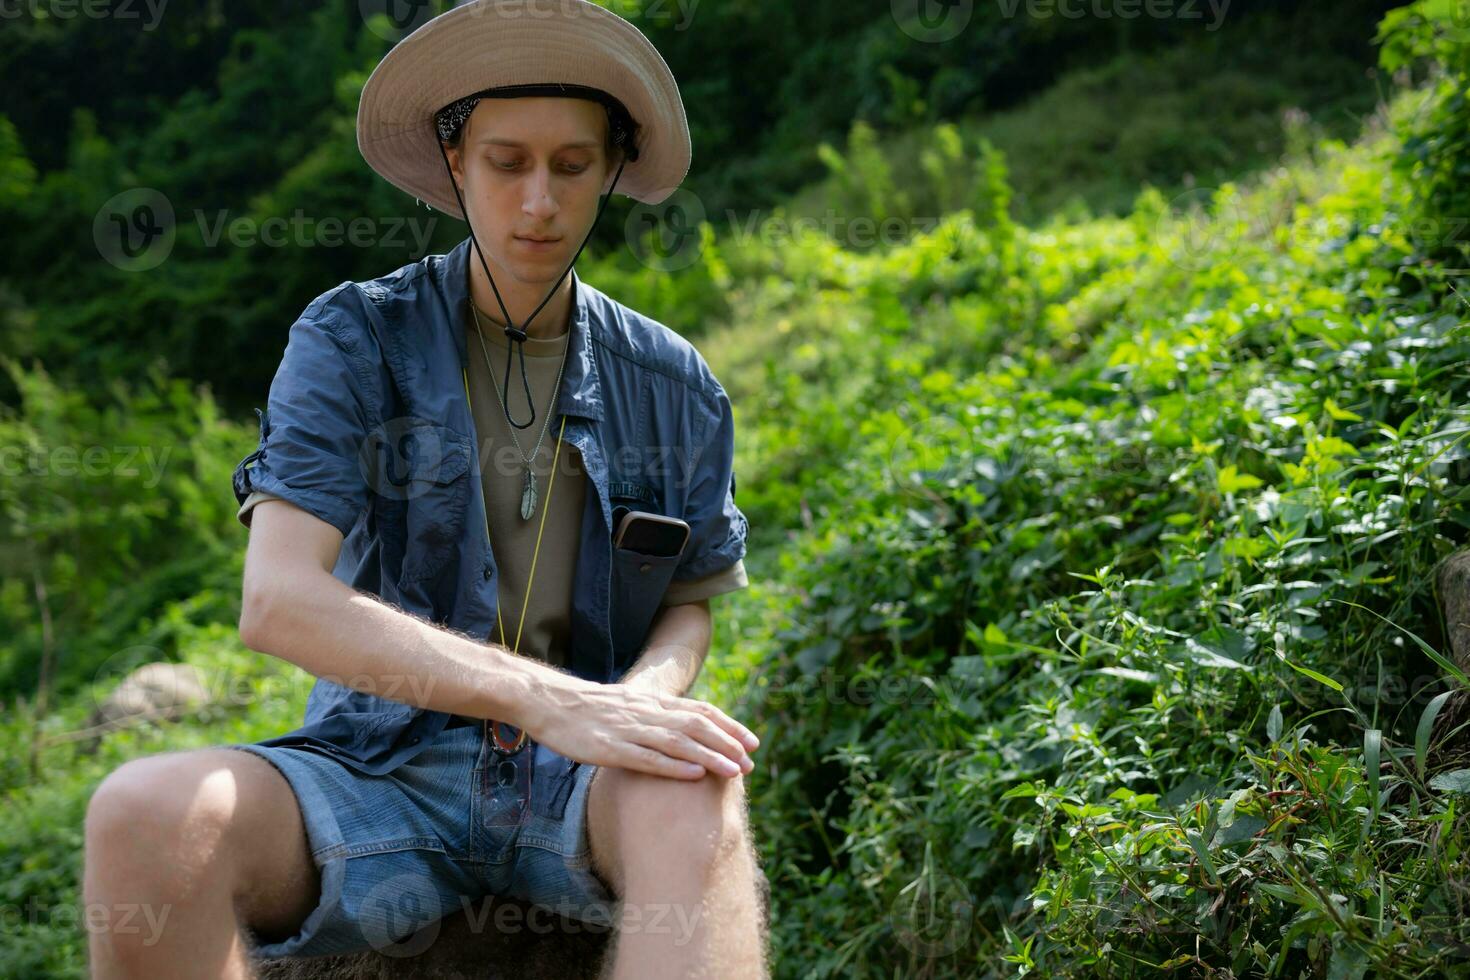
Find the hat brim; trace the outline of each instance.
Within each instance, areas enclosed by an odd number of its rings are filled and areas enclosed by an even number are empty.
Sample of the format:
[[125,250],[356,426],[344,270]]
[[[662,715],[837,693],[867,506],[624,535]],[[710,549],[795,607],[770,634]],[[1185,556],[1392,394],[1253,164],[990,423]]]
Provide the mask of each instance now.
[[659,204],[675,191],[688,173],[691,157],[690,137],[682,100],[673,74],[650,41],[629,21],[587,0],[475,0],[433,18],[396,45],[380,62],[363,87],[357,118],[357,141],[364,159],[384,179],[436,209],[459,219],[462,215],[440,152],[433,114],[451,102],[483,90],[504,85],[557,82],[599,87],[621,101],[639,126],[639,159],[626,163],[613,191],[647,204]]

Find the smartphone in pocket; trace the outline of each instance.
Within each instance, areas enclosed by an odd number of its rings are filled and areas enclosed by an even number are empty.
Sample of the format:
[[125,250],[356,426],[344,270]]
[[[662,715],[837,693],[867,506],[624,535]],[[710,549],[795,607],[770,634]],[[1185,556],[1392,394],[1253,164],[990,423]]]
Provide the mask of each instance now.
[[690,524],[679,519],[655,513],[640,511],[627,511],[618,523],[613,542],[614,547],[658,557],[675,557],[681,555],[686,547],[690,532]]

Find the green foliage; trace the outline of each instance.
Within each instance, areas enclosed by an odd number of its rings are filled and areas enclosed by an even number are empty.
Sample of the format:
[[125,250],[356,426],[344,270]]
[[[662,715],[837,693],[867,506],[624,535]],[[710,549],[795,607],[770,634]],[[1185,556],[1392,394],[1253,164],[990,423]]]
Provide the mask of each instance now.
[[[12,295],[27,317],[5,328],[7,354],[41,361],[63,383],[82,386],[101,376],[133,379],[162,356],[171,374],[209,382],[227,414],[246,418],[270,380],[291,322],[320,291],[348,279],[367,280],[462,239],[463,224],[420,207],[365,168],[353,132],[357,93],[390,42],[386,17],[364,24],[358,5],[305,0],[285,8],[255,0],[170,7],[158,20],[30,15],[11,18],[0,60],[7,77],[48,79],[47,86],[0,89],[0,158],[0,212],[8,262],[0,277],[0,311]],[[944,44],[918,41],[888,4],[870,9],[757,0],[745,4],[617,4],[666,54],[688,103],[696,160],[686,185],[719,236],[783,207],[789,216],[931,223],[983,196],[971,148],[989,139],[1012,163],[1016,215],[1037,221],[1066,203],[1120,214],[1145,180],[1170,192],[1223,180],[1268,162],[1283,142],[1282,109],[1296,105],[1324,132],[1342,135],[1371,104],[1369,33],[1384,0],[1342,0],[1325,19],[1307,4],[1234,0],[1221,22],[1153,17],[1128,20],[1029,15],[1029,4],[949,5],[968,23]],[[689,266],[618,260],[606,278],[650,314],[696,337],[731,313],[719,281],[671,282]],[[133,188],[153,189],[167,201],[177,238],[158,267],[128,272],[106,261],[97,237],[108,230],[109,202]],[[616,255],[640,238],[640,209],[621,197],[610,204],[587,255]],[[787,201],[821,176],[844,139],[852,142],[853,164],[833,178],[848,189],[821,186]],[[365,245],[325,244],[341,226],[370,221]],[[295,227],[282,243],[256,231]],[[239,239],[227,233],[237,222],[251,233]],[[16,401],[0,378],[0,401]]]
[[1413,105],[1413,115],[1400,126],[1404,134],[1403,146],[1394,164],[1400,177],[1414,189],[1415,220],[1424,242],[1422,275],[1438,283],[1449,277],[1463,283],[1470,274],[1470,94],[1470,26],[1462,0],[1423,0],[1391,12],[1380,25],[1381,64],[1390,71],[1408,71],[1417,64],[1427,71],[1430,81]]
[[[812,238],[775,251],[725,250],[734,280],[749,283],[734,327],[703,342],[740,411],[742,503],[757,529],[803,524],[803,533],[765,542],[780,553],[765,574],[781,607],[747,657],[752,673],[722,682],[765,734],[753,807],[776,897],[776,958],[788,975],[860,977],[963,975],[1127,976],[1181,969],[1281,976],[1448,975],[1465,968],[1465,826],[1457,817],[1468,770],[1442,718],[1466,675],[1445,657],[1433,579],[1436,562],[1467,539],[1470,329],[1452,278],[1423,276],[1441,242],[1419,231],[1427,196],[1402,156],[1415,139],[1446,148],[1462,144],[1457,115],[1433,114],[1448,130],[1371,128],[1354,148],[1324,141],[1259,181],[1169,201],[1146,191],[1130,217],[1012,229],[1015,265],[965,211],[895,247],[855,252]],[[1424,96],[1410,90],[1385,115],[1401,123]],[[784,281],[753,279],[774,266]]]
[[[948,163],[945,177],[935,180],[930,130],[936,125],[952,125],[966,146],[987,139],[1007,156],[1014,176],[1017,215],[1035,222],[1070,206],[1085,212],[1126,213],[1140,184],[1164,187],[1170,198],[1195,186],[1211,186],[1272,161],[1295,135],[1298,144],[1324,137],[1350,137],[1371,110],[1376,91],[1363,75],[1368,56],[1357,51],[1365,31],[1348,20],[1325,23],[1317,10],[1305,4],[1300,10],[1249,11],[1245,17],[1230,16],[1218,32],[1188,34],[1158,49],[1128,49],[1096,64],[1075,67],[1033,97],[994,112],[948,120],[925,120],[888,131],[880,145],[894,184],[910,194],[912,215],[944,214],[953,209],[954,184],[970,185],[977,177],[964,162]],[[798,194],[790,209],[809,215],[829,206],[844,177],[837,175]],[[831,153],[818,149],[830,174]]]
[[895,188],[890,167],[877,145],[877,134],[871,126],[860,120],[854,123],[849,134],[846,157],[841,156],[824,144],[819,150],[823,160],[836,176],[838,183],[834,197],[838,205],[853,213],[866,215],[881,224],[894,213],[909,213],[908,196]]
[[0,115],[0,208],[12,207],[33,190],[36,175],[35,169],[27,157],[18,132],[9,119]]
[[[45,643],[43,622],[49,617],[60,662],[50,685],[64,693],[91,676],[103,661],[147,632],[149,619],[166,605],[224,581],[220,573],[232,567],[242,539],[229,486],[233,465],[253,447],[256,431],[221,420],[208,389],[165,377],[156,368],[136,387],[113,381],[104,390],[78,391],[61,388],[42,367],[27,370],[8,358],[2,363],[22,396],[19,410],[0,409],[0,459],[6,468],[0,494],[0,691],[34,693]],[[228,618],[237,600],[228,595],[197,610],[201,623]]]

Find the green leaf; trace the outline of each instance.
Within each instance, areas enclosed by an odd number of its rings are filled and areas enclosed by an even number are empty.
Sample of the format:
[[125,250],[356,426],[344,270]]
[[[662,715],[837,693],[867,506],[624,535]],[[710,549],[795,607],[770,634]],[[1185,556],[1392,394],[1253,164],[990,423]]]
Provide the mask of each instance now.
[[1369,965],[1366,953],[1360,948],[1350,943],[1343,936],[1333,936],[1332,951],[1328,966],[1327,976],[1328,980],[1361,980]]
[[1206,842],[1196,833],[1192,831],[1186,831],[1186,838],[1212,883],[1216,885],[1220,884],[1219,876],[1209,855]]
[[1326,411],[1333,419],[1341,421],[1362,421],[1363,417],[1349,410],[1339,407],[1330,397],[1324,401],[1324,407]]
[[1191,637],[1185,641],[1185,648],[1190,660],[1197,664],[1206,667],[1243,670],[1252,670],[1253,666],[1227,656],[1212,648],[1200,643]]
[[1380,759],[1382,734],[1380,729],[1370,729],[1365,732],[1364,743],[1365,774],[1370,795],[1370,811],[1373,819],[1377,819],[1380,794],[1380,775],[1381,763]]
[[1342,684],[1318,672],[1306,667],[1298,665],[1283,657],[1282,661],[1300,673],[1340,693],[1344,690]]
[[1461,769],[1454,771],[1439,773],[1429,781],[1429,786],[1438,791],[1470,794],[1470,769]]
[[1304,897],[1294,890],[1285,886],[1267,882],[1257,882],[1254,886],[1257,891],[1272,895],[1285,901],[1300,905],[1306,905],[1310,904]]
[[1446,691],[1432,699],[1421,715],[1416,731],[1415,746],[1415,757],[1417,770],[1420,778],[1424,779],[1429,741],[1434,722],[1438,714],[1453,692]]
[[1239,474],[1236,466],[1232,464],[1220,468],[1217,478],[1217,484],[1221,494],[1230,494],[1242,490],[1255,488],[1264,485],[1262,480],[1250,474]]

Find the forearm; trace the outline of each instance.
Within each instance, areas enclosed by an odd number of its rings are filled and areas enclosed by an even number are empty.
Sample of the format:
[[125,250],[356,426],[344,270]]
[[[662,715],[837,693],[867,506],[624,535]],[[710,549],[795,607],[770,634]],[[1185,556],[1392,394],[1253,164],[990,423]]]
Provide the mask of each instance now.
[[497,719],[522,726],[527,707],[543,696],[546,684],[557,671],[541,662],[517,655],[498,645],[482,643],[413,616],[354,589],[325,572],[302,581],[279,583],[274,593],[254,617],[247,645],[292,663],[313,674],[354,689],[427,709]]
[[696,679],[708,652],[712,636],[712,625],[708,599],[663,608],[655,620],[644,650],[637,660],[619,682],[646,691],[684,696]]

